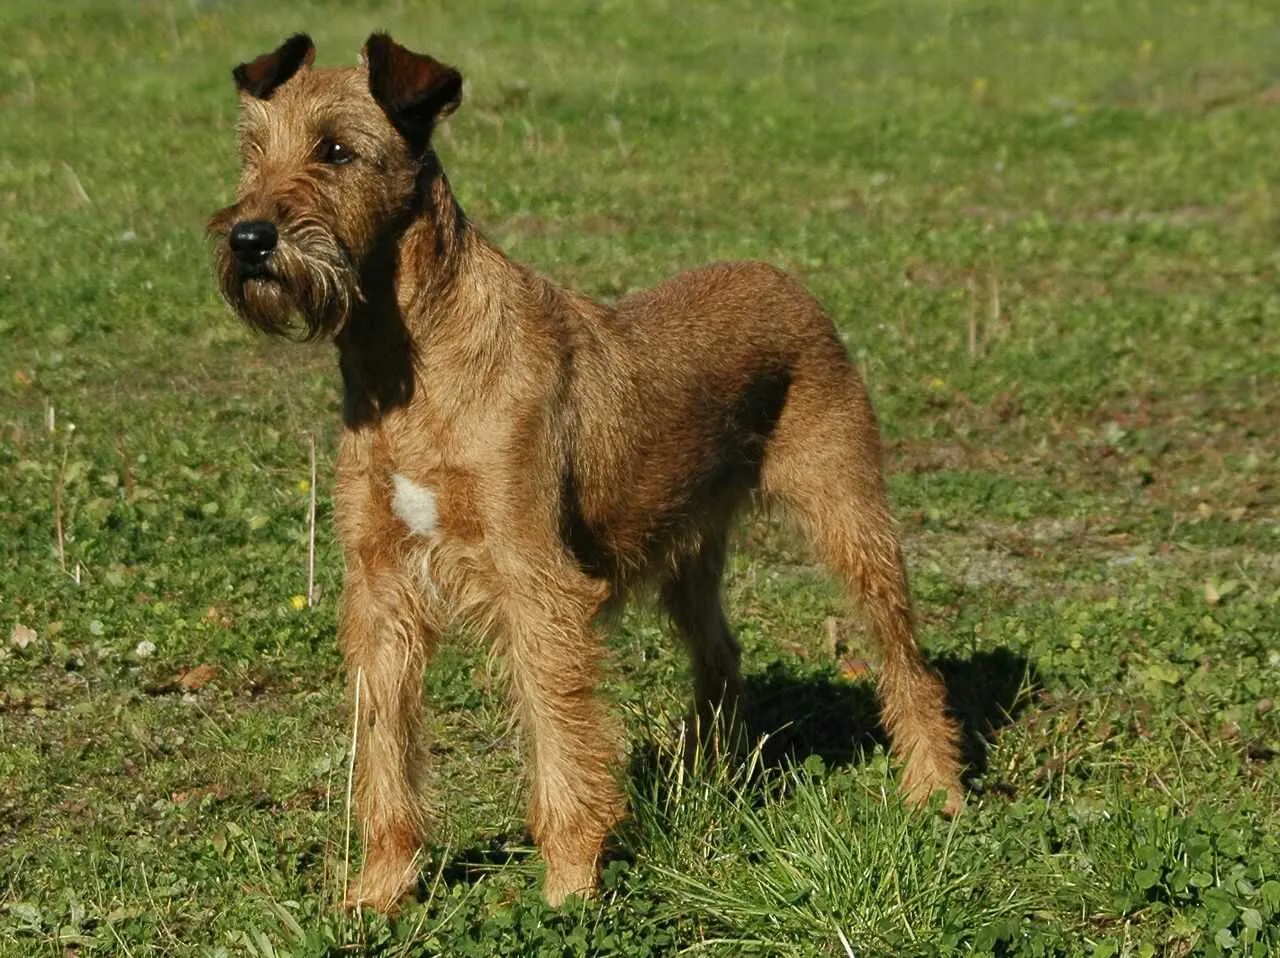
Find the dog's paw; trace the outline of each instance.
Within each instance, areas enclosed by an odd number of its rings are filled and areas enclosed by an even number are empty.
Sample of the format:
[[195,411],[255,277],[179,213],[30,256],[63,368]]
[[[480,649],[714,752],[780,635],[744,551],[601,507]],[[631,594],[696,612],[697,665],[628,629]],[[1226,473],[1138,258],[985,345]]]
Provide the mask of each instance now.
[[569,898],[574,896],[586,899],[594,896],[598,885],[599,875],[596,861],[585,864],[553,866],[549,864],[543,886],[543,898],[548,905],[554,908],[560,907]]
[[903,782],[906,800],[909,804],[919,808],[926,808],[931,805],[935,795],[942,793],[939,809],[942,815],[948,819],[953,818],[963,809],[965,803],[964,790],[958,779],[953,776],[924,778],[913,778],[909,776]]
[[392,915],[396,913],[405,899],[417,884],[417,859],[411,858],[407,861],[374,860],[367,863],[365,868],[349,887],[345,902],[345,908],[350,911],[369,909],[385,915]]

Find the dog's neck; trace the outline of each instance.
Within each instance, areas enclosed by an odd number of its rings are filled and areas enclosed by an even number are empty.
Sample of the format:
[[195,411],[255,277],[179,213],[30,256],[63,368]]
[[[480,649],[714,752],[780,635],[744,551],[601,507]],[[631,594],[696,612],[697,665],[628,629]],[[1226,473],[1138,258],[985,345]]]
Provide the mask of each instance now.
[[388,412],[408,404],[415,394],[415,371],[426,361],[433,341],[444,335],[469,339],[467,352],[492,356],[502,353],[502,304],[468,295],[468,288],[499,288],[495,274],[513,271],[526,273],[480,235],[462,211],[434,154],[429,154],[419,177],[415,201],[402,227],[388,231],[380,247],[369,256],[361,279],[362,301],[336,338],[344,387],[343,419],[346,427],[356,429],[377,424]]
[[395,283],[397,301],[403,313],[409,317],[421,312],[421,305],[413,300],[426,293],[438,299],[449,290],[466,256],[469,235],[475,232],[452,191],[447,176],[433,151],[428,151],[418,174],[413,206],[398,243]]

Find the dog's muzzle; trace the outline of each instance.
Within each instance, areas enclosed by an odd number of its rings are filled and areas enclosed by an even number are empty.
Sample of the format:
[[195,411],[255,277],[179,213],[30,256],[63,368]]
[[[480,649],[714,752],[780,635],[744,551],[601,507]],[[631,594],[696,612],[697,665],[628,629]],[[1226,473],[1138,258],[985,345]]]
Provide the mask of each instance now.
[[264,220],[245,220],[233,224],[228,236],[228,243],[242,272],[248,275],[255,275],[265,271],[267,261],[276,249],[279,237],[277,229],[271,222]]

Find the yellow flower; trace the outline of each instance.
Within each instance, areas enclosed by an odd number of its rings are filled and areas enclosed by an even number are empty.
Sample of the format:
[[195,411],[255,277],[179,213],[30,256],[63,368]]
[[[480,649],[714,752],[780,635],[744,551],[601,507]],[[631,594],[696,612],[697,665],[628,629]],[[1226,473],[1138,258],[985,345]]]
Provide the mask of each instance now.
[[299,594],[291,597],[290,602],[293,609],[300,611],[306,607],[307,603],[306,596]]

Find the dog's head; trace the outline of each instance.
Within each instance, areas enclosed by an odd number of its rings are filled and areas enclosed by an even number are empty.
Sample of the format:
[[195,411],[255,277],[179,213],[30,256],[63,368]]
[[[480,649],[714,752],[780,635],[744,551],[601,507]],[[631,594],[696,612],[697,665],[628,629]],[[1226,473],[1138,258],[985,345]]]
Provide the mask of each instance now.
[[438,170],[429,145],[434,125],[460,105],[462,75],[433,58],[406,50],[384,34],[370,35],[357,68],[313,70],[314,51],[310,37],[298,34],[285,41],[279,48],[235,68],[233,75],[240,94],[239,138],[242,170],[235,203],[213,215],[208,228],[215,245],[215,265],[223,297],[248,324],[267,332],[285,334],[296,328],[295,317],[307,339],[338,332],[364,297],[363,281],[375,257],[394,244],[394,236],[413,216],[424,185],[420,181],[424,169]]

